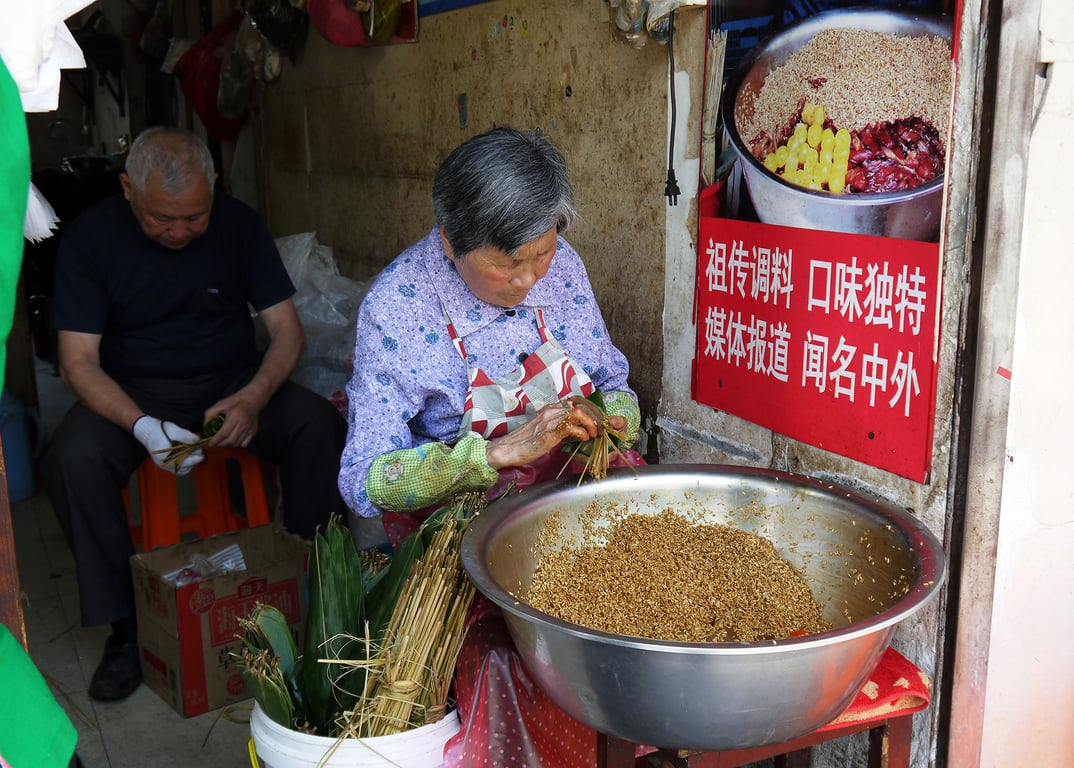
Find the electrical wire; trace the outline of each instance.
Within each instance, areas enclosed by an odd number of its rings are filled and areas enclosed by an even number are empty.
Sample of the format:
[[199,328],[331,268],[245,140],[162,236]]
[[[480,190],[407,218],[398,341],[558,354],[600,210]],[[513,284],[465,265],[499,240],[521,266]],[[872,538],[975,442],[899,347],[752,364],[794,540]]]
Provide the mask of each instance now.
[[667,176],[664,194],[668,201],[668,205],[677,205],[678,198],[681,194],[675,176],[673,159],[676,121],[675,69],[673,43],[674,33],[674,10],[668,16],[668,37],[667,42],[669,65],[669,94],[671,105],[671,118],[668,153]]

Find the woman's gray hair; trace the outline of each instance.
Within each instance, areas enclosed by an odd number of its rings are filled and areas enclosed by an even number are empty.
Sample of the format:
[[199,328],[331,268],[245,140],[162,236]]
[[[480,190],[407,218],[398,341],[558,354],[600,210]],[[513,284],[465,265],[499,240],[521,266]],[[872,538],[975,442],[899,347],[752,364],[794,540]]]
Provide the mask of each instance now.
[[493,247],[514,256],[521,247],[543,235],[554,226],[558,232],[564,231],[577,217],[565,161],[557,148],[540,133],[498,128],[468,140],[454,150],[441,165],[434,179],[432,201],[438,225],[442,227],[456,257],[461,258],[481,247]]
[[176,127],[157,126],[145,130],[136,137],[129,150],[125,166],[125,171],[133,188],[138,191],[144,191],[151,176],[155,175],[161,190],[170,193],[180,192],[187,188],[192,174],[201,173],[206,177],[211,192],[214,186],[215,172],[212,156],[204,142],[193,133]]

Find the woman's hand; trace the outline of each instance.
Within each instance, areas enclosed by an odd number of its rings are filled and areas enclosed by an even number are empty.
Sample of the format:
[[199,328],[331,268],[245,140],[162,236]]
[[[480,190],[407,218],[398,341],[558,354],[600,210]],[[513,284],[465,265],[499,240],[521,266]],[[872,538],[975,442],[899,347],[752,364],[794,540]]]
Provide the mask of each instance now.
[[[585,398],[578,396],[573,396],[568,400],[577,408],[581,408],[586,411],[596,424],[602,424],[605,416],[597,405]],[[627,427],[627,421],[626,417],[617,415],[607,415],[608,424],[611,428],[618,431],[624,431]],[[587,438],[582,438],[582,441],[596,436],[596,432]]]
[[[520,466],[534,461],[567,440],[584,442],[597,436],[603,425],[603,414],[595,404],[579,397],[542,407],[533,419],[503,437],[491,440],[488,445],[486,455],[490,467],[498,470],[505,467]],[[616,419],[626,420],[621,417],[612,417],[612,425]]]

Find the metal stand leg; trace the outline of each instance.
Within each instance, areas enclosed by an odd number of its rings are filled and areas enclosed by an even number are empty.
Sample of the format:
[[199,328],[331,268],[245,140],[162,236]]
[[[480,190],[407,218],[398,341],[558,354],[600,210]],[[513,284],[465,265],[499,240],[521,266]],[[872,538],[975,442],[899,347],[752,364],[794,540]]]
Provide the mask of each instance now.
[[635,753],[636,749],[634,744],[603,733],[598,732],[597,747],[597,768],[635,768],[636,764]]
[[[774,758],[776,768],[810,768],[810,746],[868,730],[869,734],[868,768],[910,768],[913,720],[911,712],[893,715],[886,720],[852,724],[840,728],[817,732],[787,743],[749,749],[722,751],[661,750],[662,762],[675,768],[734,768],[764,759]],[[597,753],[597,768],[636,768],[635,744],[598,732]]]
[[894,718],[887,720],[883,726],[869,730],[869,768],[909,768],[911,756],[912,734],[912,716]]

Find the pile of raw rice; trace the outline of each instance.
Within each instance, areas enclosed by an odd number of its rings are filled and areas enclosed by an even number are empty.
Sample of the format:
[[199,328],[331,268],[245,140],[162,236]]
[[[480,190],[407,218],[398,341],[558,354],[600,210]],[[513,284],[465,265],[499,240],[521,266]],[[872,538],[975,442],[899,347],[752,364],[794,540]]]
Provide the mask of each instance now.
[[936,129],[942,142],[946,143],[952,83],[952,57],[949,43],[939,36],[900,36],[864,30],[834,28],[822,30],[781,65],[767,74],[758,94],[746,83],[736,101],[735,123],[743,140],[753,147],[764,135],[780,144],[780,136],[796,118],[801,105],[805,101],[822,105],[833,125],[853,132],[872,125],[917,117]]
[[[686,642],[755,642],[830,629],[803,578],[778,554],[769,539],[727,525],[694,523],[669,508],[655,515],[629,514],[606,528],[598,528],[584,517],[582,541],[560,544],[562,533],[557,513],[549,516],[534,548],[542,556],[530,587],[520,598],[538,610],[576,624],[621,635]],[[587,510],[587,514],[597,517],[599,510]]]

